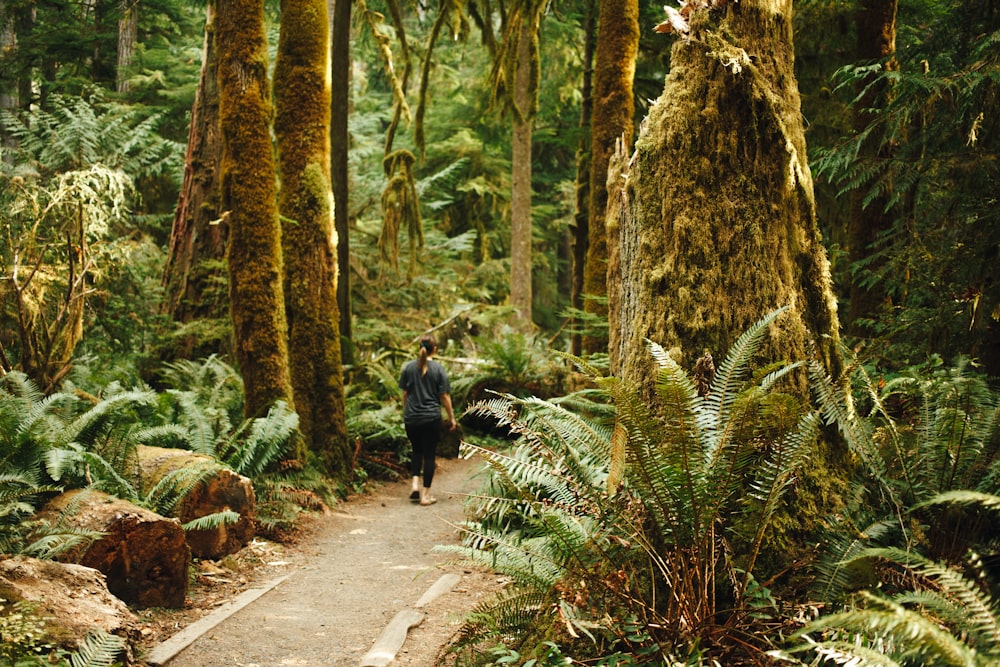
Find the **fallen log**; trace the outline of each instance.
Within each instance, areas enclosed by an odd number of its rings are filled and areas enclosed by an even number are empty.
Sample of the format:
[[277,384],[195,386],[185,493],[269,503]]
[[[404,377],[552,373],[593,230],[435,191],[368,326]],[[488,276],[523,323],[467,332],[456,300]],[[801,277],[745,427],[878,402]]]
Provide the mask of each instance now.
[[93,490],[74,490],[59,495],[44,506],[38,516],[53,524],[61,524],[103,533],[102,537],[84,549],[71,552],[59,560],[72,561],[96,569],[105,575],[108,589],[127,604],[143,607],[179,608],[184,606],[187,591],[190,554],[180,522],[139,507],[130,502]]
[[36,618],[44,619],[42,642],[72,650],[79,648],[80,641],[92,630],[97,629],[128,639],[135,639],[138,635],[138,620],[121,599],[110,593],[104,575],[95,569],[79,565],[39,560],[22,556],[0,560],[0,600],[4,600],[9,612],[15,603],[25,602],[30,604],[31,612]]
[[240,550],[250,542],[256,533],[256,509],[254,492],[251,480],[238,474],[209,457],[186,450],[140,446],[137,451],[142,483],[142,492],[146,494],[166,477],[184,469],[195,471],[201,478],[169,513],[184,524],[209,515],[227,511],[238,513],[239,517],[234,523],[203,529],[187,530],[187,541],[195,558],[216,560]]

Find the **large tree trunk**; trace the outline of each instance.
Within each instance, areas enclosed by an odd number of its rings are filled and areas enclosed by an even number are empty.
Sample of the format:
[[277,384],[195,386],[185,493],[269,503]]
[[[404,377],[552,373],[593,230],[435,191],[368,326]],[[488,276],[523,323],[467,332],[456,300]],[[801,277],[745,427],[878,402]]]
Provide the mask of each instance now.
[[147,494],[168,476],[176,475],[179,470],[190,471],[190,474],[200,476],[205,473],[203,479],[181,498],[169,514],[184,524],[215,513],[231,511],[241,515],[234,523],[213,528],[186,531],[185,536],[193,557],[216,560],[240,550],[252,540],[256,531],[256,498],[251,480],[216,462],[212,457],[181,449],[138,446],[137,459],[142,481],[142,493]]
[[[591,128],[591,161],[588,246],[583,281],[583,292],[585,296],[584,307],[587,312],[603,317],[608,313],[606,302],[608,268],[606,223],[608,163],[619,138],[627,146],[631,145],[633,132],[634,99],[632,86],[639,43],[638,0],[600,0],[594,84],[593,118]],[[583,351],[590,353],[604,351],[608,342],[602,337],[588,336],[582,342]]]
[[[859,62],[884,61],[886,69],[897,69],[893,58],[895,47],[897,0],[860,0],[855,17],[857,37],[856,55]],[[893,225],[892,215],[885,210],[892,193],[886,187],[866,205],[864,201],[868,193],[858,188],[851,193],[851,212],[848,234],[848,248],[851,262],[855,264],[867,260],[879,250],[880,237]],[[851,283],[848,319],[850,333],[860,336],[868,332],[863,320],[877,315],[886,295],[880,284],[866,284],[858,277]],[[855,89],[858,96],[854,108],[853,126],[856,132],[863,132],[876,118],[878,108],[884,106],[888,92],[886,84],[877,85],[872,82],[874,75],[857,80]],[[869,158],[890,159],[891,146],[883,146],[881,134],[876,131],[863,147]],[[880,262],[867,266],[868,271],[877,270]]]
[[62,494],[47,503],[39,515],[53,523],[60,523],[89,531],[98,531],[105,534],[83,551],[72,556],[79,564],[99,570],[106,576],[108,589],[126,603],[146,607],[180,608],[184,606],[188,583],[188,566],[191,554],[180,522],[160,515],[104,493],[90,490],[77,490]]
[[218,0],[217,5],[216,38],[219,60],[218,73],[223,154],[221,165],[222,208],[229,221],[228,257],[230,306],[236,354],[245,388],[245,413],[248,418],[262,417],[278,399],[293,404],[288,368],[287,331],[282,283],[282,259],[274,161],[270,134],[271,98],[268,81],[267,44],[262,0]]
[[526,18],[522,21],[518,38],[513,92],[514,100],[512,153],[511,210],[511,285],[510,302],[515,311],[517,325],[523,329],[529,329],[532,322],[532,267],[531,252],[532,244],[531,193],[532,154],[531,141],[535,90],[532,86],[532,68],[538,68],[537,54],[532,48],[533,40],[537,38],[532,29],[532,21]]
[[9,602],[25,601],[32,604],[34,613],[46,620],[41,640],[71,650],[76,650],[87,633],[97,629],[124,637],[131,637],[139,631],[139,621],[122,600],[109,592],[105,576],[96,569],[75,564],[68,564],[17,556],[0,560],[0,597]]
[[[818,230],[793,63],[791,0],[746,0],[728,6],[724,12],[699,10],[691,18],[694,28],[691,39],[681,39],[673,46],[670,74],[640,133],[624,185],[619,181],[608,214],[614,217],[613,273],[609,278],[611,332],[610,351],[613,372],[642,386],[650,381],[651,361],[644,340],[659,342],[688,370],[706,349],[721,357],[748,327],[773,309],[790,304],[794,308],[773,327],[763,352],[771,359],[803,360],[817,353],[834,378],[840,375],[837,314],[826,255]],[[798,378],[798,393],[806,398],[805,377]]]
[[227,220],[220,218],[219,185],[222,139],[219,124],[219,94],[217,74],[218,62],[215,41],[215,2],[207,3],[203,59],[199,83],[192,109],[183,183],[175,212],[163,282],[165,289],[165,311],[175,322],[186,323],[198,319],[220,322],[209,336],[189,336],[180,342],[174,352],[177,357],[188,358],[227,350],[229,341],[219,339],[219,333],[228,331],[228,297],[225,290],[226,276],[224,265],[229,226]]
[[352,454],[347,442],[344,393],[336,287],[337,272],[330,190],[330,111],[328,18],[326,0],[283,0],[278,54],[275,71],[276,107],[275,133],[277,137],[281,186],[279,209],[284,221],[282,242],[285,261],[285,291],[293,394],[302,432],[311,451],[321,459],[327,472],[343,482],[352,471]]
[[[583,310],[583,298],[584,270],[589,241],[589,218],[591,151],[590,127],[592,121],[593,93],[592,89],[594,56],[596,37],[597,9],[596,0],[587,0],[587,8],[584,23],[584,69],[581,90],[581,115],[580,120],[581,136],[577,151],[576,205],[571,245],[572,251],[570,295],[570,304],[574,309]],[[582,351],[582,336],[578,331],[574,331],[570,344],[570,352],[575,355],[580,355]]]
[[343,343],[347,345],[342,351],[343,362],[347,364],[353,363],[352,339],[352,317],[349,230],[349,178],[348,155],[349,143],[348,120],[350,112],[350,86],[352,75],[350,40],[352,0],[330,0],[332,6],[331,17],[331,110],[330,121],[331,143],[331,182],[334,199],[334,222],[336,233],[337,261],[337,301],[340,318],[340,332]]

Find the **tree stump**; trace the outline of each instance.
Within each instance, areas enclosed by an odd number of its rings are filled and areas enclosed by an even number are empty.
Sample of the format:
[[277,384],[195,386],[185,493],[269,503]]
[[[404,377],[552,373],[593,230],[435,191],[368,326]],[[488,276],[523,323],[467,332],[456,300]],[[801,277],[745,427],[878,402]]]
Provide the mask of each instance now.
[[80,641],[91,630],[97,629],[131,639],[137,634],[138,620],[123,601],[109,592],[105,576],[95,569],[79,565],[46,561],[20,556],[0,560],[0,598],[8,603],[29,602],[36,617],[45,619],[43,641],[71,650],[77,649]]
[[74,490],[60,495],[46,504],[39,516],[47,521],[104,533],[103,537],[94,542],[84,552],[70,554],[65,560],[76,560],[81,564],[98,570],[106,576],[108,589],[127,604],[143,607],[183,608],[187,591],[190,554],[182,527],[176,519],[170,519],[99,491],[89,490]]
[[251,480],[234,472],[210,457],[185,450],[140,446],[138,450],[139,464],[143,482],[143,493],[146,493],[165,477],[180,468],[205,469],[212,471],[180,501],[171,514],[184,524],[207,515],[228,510],[238,513],[240,517],[236,523],[211,529],[187,531],[187,540],[194,557],[215,560],[238,551],[248,544],[256,533],[256,515],[255,496]]

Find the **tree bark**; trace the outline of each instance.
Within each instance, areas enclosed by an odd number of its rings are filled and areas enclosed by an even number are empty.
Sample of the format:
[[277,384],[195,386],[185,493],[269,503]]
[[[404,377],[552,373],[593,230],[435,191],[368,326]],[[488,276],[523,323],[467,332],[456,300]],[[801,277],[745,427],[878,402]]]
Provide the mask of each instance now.
[[[572,307],[578,310],[583,310],[584,269],[589,241],[589,216],[591,153],[591,140],[590,129],[592,121],[593,95],[592,83],[596,35],[597,11],[596,0],[588,0],[584,24],[585,43],[583,64],[584,68],[581,90],[581,115],[580,120],[581,136],[577,151],[576,208],[574,218],[574,226],[571,230],[572,266],[570,290],[570,302]],[[575,331],[571,337],[570,350],[573,355],[580,355],[582,351],[582,335]]]
[[267,49],[262,0],[219,0],[217,4],[216,39],[219,60],[218,73],[222,141],[221,182],[223,217],[228,216],[229,226],[228,252],[230,309],[236,352],[245,389],[245,415],[249,418],[262,417],[278,399],[293,405],[288,366],[287,330],[282,283],[282,261],[279,218],[276,197],[275,168],[270,134],[271,98],[268,80]]
[[[720,12],[697,11],[692,17],[692,36],[675,43],[664,91],[649,112],[629,166],[618,165],[628,182],[616,181],[608,241],[614,245],[609,285],[611,330],[610,352],[613,372],[643,387],[652,376],[646,338],[659,343],[689,370],[706,349],[720,358],[746,329],[770,311],[789,304],[794,308],[773,327],[762,353],[772,360],[804,360],[816,353],[834,378],[840,375],[838,319],[827,258],[819,235],[793,63],[791,0],[745,0]],[[806,399],[805,376],[798,378],[797,393]]]
[[532,244],[531,193],[532,153],[531,140],[535,100],[537,88],[532,86],[533,75],[532,68],[538,69],[537,52],[532,48],[533,40],[537,39],[537,30],[533,30],[533,21],[528,17],[523,17],[518,38],[513,92],[514,100],[512,151],[511,216],[511,284],[510,303],[514,309],[517,326],[525,330],[530,329],[532,321],[532,267],[531,252]]
[[283,221],[282,245],[285,262],[284,278],[292,388],[301,429],[310,450],[322,460],[327,473],[344,482],[352,472],[352,453],[347,441],[344,393],[336,287],[337,266],[334,242],[330,177],[330,150],[329,23],[326,0],[283,0],[278,54],[275,70],[276,107],[275,131],[277,138],[281,187],[279,205]]
[[221,219],[219,182],[222,142],[219,121],[218,61],[215,40],[215,2],[211,0],[207,5],[202,67],[198,87],[192,109],[183,182],[174,217],[167,260],[163,277],[165,292],[164,311],[176,322],[185,323],[200,319],[220,322],[211,335],[198,339],[191,335],[180,342],[175,352],[176,357],[187,358],[224,351],[228,348],[227,341],[218,337],[220,333],[228,331],[228,297],[224,290],[226,281],[225,260],[229,225],[227,220]]
[[212,470],[205,478],[180,500],[170,514],[184,524],[208,515],[229,510],[239,514],[240,518],[234,523],[211,529],[185,531],[186,541],[194,557],[215,560],[236,552],[248,545],[256,533],[256,500],[251,480],[236,473],[208,456],[181,449],[138,446],[137,461],[142,481],[142,493],[146,494],[167,476],[181,469]]
[[[897,0],[861,0],[855,14],[855,24],[857,35],[856,56],[861,63],[882,62],[887,70],[895,70],[897,66],[893,58],[895,51]],[[851,193],[848,249],[852,264],[866,261],[879,251],[880,236],[893,225],[893,217],[886,209],[892,190],[884,189],[866,205],[864,200],[868,192],[856,189]],[[862,284],[860,275],[851,281],[848,318],[849,333],[861,337],[868,332],[863,320],[876,316],[886,296],[885,291],[879,284]],[[871,75],[856,81],[855,90],[858,97],[854,106],[853,127],[856,132],[864,131],[876,118],[878,108],[884,105],[890,92],[887,84],[873,84]],[[891,146],[883,146],[881,134],[876,131],[861,150],[869,157],[887,161],[891,156]],[[869,263],[866,271],[877,270],[881,262]]]
[[349,200],[350,181],[348,157],[349,141],[348,121],[350,112],[352,69],[350,42],[352,0],[331,0],[331,112],[330,121],[331,143],[331,182],[334,199],[334,222],[336,234],[337,260],[337,301],[340,318],[339,326],[342,343],[343,363],[353,364],[351,281],[350,269]]
[[[612,372],[651,398],[657,373],[646,340],[658,342],[689,374],[706,349],[721,361],[741,334],[763,317],[782,306],[791,306],[768,330],[754,362],[759,367],[774,362],[818,359],[837,382],[842,372],[838,350],[839,326],[828,262],[818,229],[793,60],[791,0],[740,0],[723,10],[696,10],[691,16],[691,35],[675,43],[665,87],[644,122],[630,160],[621,149],[610,170],[608,211],[610,356]],[[795,493],[782,505],[758,562],[762,573],[789,572],[795,560],[814,549],[824,518],[841,508],[851,464],[844,447],[834,438],[822,438],[810,455],[810,466],[797,478]],[[809,405],[808,374],[800,371],[782,379],[782,390]]]
[[39,516],[53,523],[58,522],[91,531],[104,532],[103,536],[73,558],[80,564],[98,570],[106,576],[108,589],[126,603],[146,607],[180,608],[184,606],[188,583],[188,567],[190,554],[180,522],[160,515],[104,493],[90,490],[78,490],[61,494],[46,504]]
[[138,3],[131,0],[121,0],[119,5],[121,14],[118,25],[118,40],[116,74],[116,89],[119,94],[127,94],[129,90],[129,78],[131,73],[138,27]]
[[[582,289],[585,296],[584,305],[586,312],[602,317],[608,314],[606,302],[608,268],[606,222],[608,162],[620,138],[626,147],[632,143],[634,109],[633,84],[639,41],[638,0],[600,0],[594,83],[593,117],[591,128],[591,158],[588,242]],[[583,351],[590,353],[605,351],[608,342],[603,337],[587,336],[582,341]]]

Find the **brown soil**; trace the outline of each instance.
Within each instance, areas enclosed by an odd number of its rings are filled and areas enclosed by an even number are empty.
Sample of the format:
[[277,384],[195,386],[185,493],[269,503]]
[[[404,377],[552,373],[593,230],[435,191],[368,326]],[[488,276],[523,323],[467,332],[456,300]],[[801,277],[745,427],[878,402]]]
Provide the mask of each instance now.
[[182,610],[140,610],[142,640],[139,656],[248,589],[260,587],[286,574],[287,579],[240,611],[229,616],[166,663],[170,667],[200,667],[225,666],[267,667],[283,665],[326,667],[357,666],[398,611],[409,610],[444,573],[459,574],[459,584],[423,608],[425,619],[410,631],[392,666],[445,665],[449,661],[443,650],[456,637],[466,614],[507,582],[495,573],[458,563],[455,555],[436,550],[437,545],[458,544],[466,494],[475,492],[480,482],[473,478],[479,463],[439,458],[433,491],[439,502],[425,508],[409,501],[409,481],[384,484],[369,495],[354,497],[325,514],[311,517],[288,542],[278,543],[257,539],[240,552],[220,561],[196,562],[187,604]]

